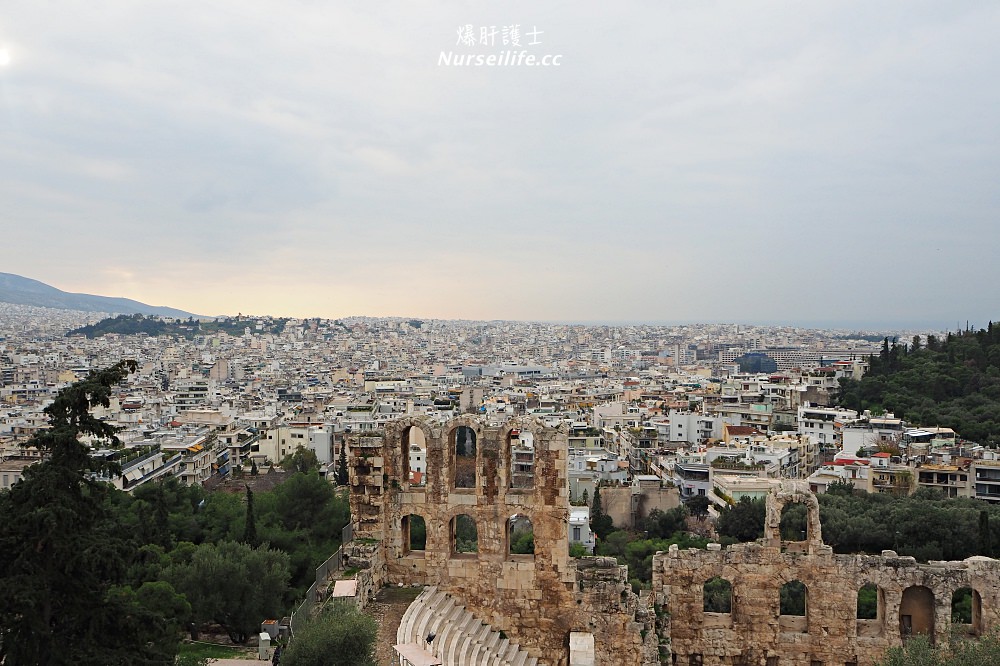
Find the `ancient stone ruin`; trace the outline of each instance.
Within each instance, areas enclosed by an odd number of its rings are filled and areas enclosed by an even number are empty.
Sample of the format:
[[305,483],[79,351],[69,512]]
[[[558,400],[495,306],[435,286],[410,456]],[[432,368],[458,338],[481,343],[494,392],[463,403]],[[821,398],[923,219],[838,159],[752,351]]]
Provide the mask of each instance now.
[[[657,600],[668,613],[674,664],[770,666],[865,666],[880,658],[888,647],[900,645],[909,635],[924,634],[937,644],[946,644],[953,629],[976,635],[998,624],[1000,605],[1000,561],[976,556],[961,562],[916,563],[914,559],[885,550],[881,556],[834,554],[831,547],[822,543],[817,499],[800,483],[789,481],[768,497],[764,539],[756,543],[734,545],[724,550],[717,545],[706,550],[671,551],[655,555],[653,583]],[[781,541],[778,528],[783,505],[798,502],[807,505],[808,529],[804,542]],[[952,626],[952,595],[964,589],[972,595],[971,624]],[[865,585],[873,589],[877,603],[875,618],[858,619],[858,593]],[[782,608],[783,587],[786,599],[797,597],[803,602],[801,608]]]
[[[491,427],[472,417],[460,417],[442,425],[414,417],[392,422],[377,436],[357,436],[351,442],[351,503],[356,542],[379,541],[383,549],[381,583],[431,585],[459,600],[466,609],[546,664],[569,664],[570,634],[593,634],[596,664],[658,664],[653,613],[628,585],[627,570],[612,558],[570,559],[567,528],[569,515],[566,432],[532,419],[511,420],[502,427]],[[426,471],[418,482],[411,482],[410,465],[411,443],[420,439],[426,451]],[[410,537],[419,523],[425,532],[425,543],[415,545]],[[528,535],[533,535],[533,548],[524,548]]]
[[[967,589],[972,599],[972,622],[957,629],[975,635],[997,625],[1000,608],[1000,561],[984,558],[922,565],[887,550],[881,556],[835,555],[822,541],[817,500],[806,488],[789,481],[768,499],[765,539],[755,543],[658,553],[653,560],[653,594],[633,594],[626,569],[611,558],[569,558],[567,528],[569,513],[566,431],[531,419],[516,419],[497,427],[466,415],[442,424],[417,417],[390,422],[383,430],[350,436],[351,505],[355,540],[344,556],[365,566],[371,594],[382,585],[417,584],[434,587],[433,594],[477,618],[465,623],[474,628],[482,621],[482,645],[463,637],[468,653],[485,653],[504,640],[545,664],[796,666],[865,666],[910,635],[926,634],[939,644],[950,640],[952,594]],[[778,528],[783,505],[796,502],[806,504],[809,530],[801,542],[782,542]],[[858,591],[867,584],[877,602],[873,619],[858,619]]]

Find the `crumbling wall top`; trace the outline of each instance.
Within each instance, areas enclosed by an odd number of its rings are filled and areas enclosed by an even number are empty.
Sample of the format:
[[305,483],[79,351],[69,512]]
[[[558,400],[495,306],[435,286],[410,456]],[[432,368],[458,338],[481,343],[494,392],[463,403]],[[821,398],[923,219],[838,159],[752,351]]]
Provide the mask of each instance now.
[[804,481],[786,479],[782,481],[781,486],[767,495],[766,500],[766,514],[764,532],[764,538],[768,545],[779,547],[781,543],[780,524],[782,511],[786,505],[796,503],[805,505],[807,512],[807,528],[806,541],[809,554],[814,554],[823,550],[823,544],[820,519],[819,503],[816,495],[811,492]]

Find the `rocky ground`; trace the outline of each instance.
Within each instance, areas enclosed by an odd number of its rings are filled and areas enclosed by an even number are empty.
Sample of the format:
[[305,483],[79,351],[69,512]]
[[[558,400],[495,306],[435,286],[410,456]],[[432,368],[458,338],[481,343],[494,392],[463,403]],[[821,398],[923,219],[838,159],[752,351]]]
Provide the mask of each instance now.
[[390,666],[392,662],[393,651],[392,646],[396,644],[396,634],[403,615],[410,604],[421,592],[423,588],[401,587],[386,587],[381,590],[375,600],[367,606],[364,612],[374,618],[379,626],[379,632],[376,644],[376,663],[380,666]]

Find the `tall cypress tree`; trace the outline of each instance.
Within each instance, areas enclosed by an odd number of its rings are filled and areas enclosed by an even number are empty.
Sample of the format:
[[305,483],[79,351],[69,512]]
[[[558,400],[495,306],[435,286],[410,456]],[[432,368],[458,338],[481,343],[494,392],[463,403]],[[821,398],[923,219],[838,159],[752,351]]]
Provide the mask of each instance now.
[[246,544],[252,548],[259,546],[255,523],[255,518],[254,497],[249,485],[246,485],[246,513],[244,533],[241,542]]
[[125,587],[127,562],[136,554],[135,546],[115,523],[107,498],[114,488],[94,478],[120,471],[116,463],[92,459],[80,438],[88,436],[109,447],[121,446],[114,427],[91,416],[90,407],[109,405],[112,389],[137,367],[132,360],[95,373],[62,391],[44,411],[51,426],[31,439],[28,445],[40,449],[47,458],[25,469],[22,479],[0,498],[0,661],[10,666],[33,664],[172,664],[178,640],[162,617],[141,606],[132,590]]
[[341,445],[340,454],[338,459],[337,476],[337,481],[338,485],[345,486],[349,484],[349,478],[346,453],[346,443]]
[[988,557],[992,557],[992,544],[988,511],[984,509],[980,511],[979,520],[979,554]]
[[153,542],[161,546],[166,550],[172,549],[173,544],[173,540],[169,525],[169,511],[165,491],[162,484],[158,484],[155,495],[154,518],[155,529]]
[[591,507],[591,529],[600,540],[606,539],[607,535],[614,529],[612,518],[604,513],[600,493],[600,487],[596,486]]

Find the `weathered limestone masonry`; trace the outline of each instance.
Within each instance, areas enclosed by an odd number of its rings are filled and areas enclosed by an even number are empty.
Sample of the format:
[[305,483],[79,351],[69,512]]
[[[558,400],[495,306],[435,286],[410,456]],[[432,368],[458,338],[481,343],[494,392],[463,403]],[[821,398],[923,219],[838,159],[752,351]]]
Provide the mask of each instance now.
[[[469,611],[515,640],[542,664],[568,665],[570,632],[593,633],[595,663],[644,666],[658,663],[654,614],[647,601],[636,596],[628,585],[627,569],[611,558],[582,558],[579,562],[568,556],[568,517],[567,432],[547,427],[536,419],[519,419],[494,428],[473,417],[460,417],[442,425],[417,417],[391,422],[382,432],[350,437],[351,504],[356,544],[379,544],[384,556],[369,558],[385,569],[372,577],[379,583],[433,585],[460,600]],[[533,481],[513,477],[511,440],[529,432],[533,441]],[[426,446],[426,485],[409,484],[410,445],[420,431]],[[456,539],[456,518],[464,514],[476,523],[479,552],[462,553]],[[529,519],[534,533],[534,555],[510,554],[510,536],[514,525],[524,525]],[[471,483],[471,460],[459,483],[457,451],[469,445],[469,428],[475,443],[475,474]],[[426,524],[426,544],[423,550],[410,549],[410,528],[420,516]]]
[[384,558],[384,551],[378,544],[364,541],[353,541],[343,546],[344,557],[343,562],[343,569],[359,569],[355,577],[357,584],[355,600],[361,610],[374,600],[379,590],[384,585],[386,568]]
[[[880,657],[888,647],[900,645],[905,635],[926,633],[938,644],[947,643],[951,630],[951,602],[954,591],[971,587],[973,622],[958,629],[976,635],[1000,624],[1000,561],[976,556],[961,562],[933,562],[923,565],[887,550],[880,556],[836,555],[822,542],[817,498],[798,482],[787,482],[767,499],[765,538],[757,543],[679,552],[676,546],[654,557],[653,584],[659,611],[669,613],[671,647],[675,664],[769,666],[867,666]],[[807,538],[802,542],[781,542],[778,529],[783,505],[796,502],[806,504],[809,518]],[[717,576],[731,583],[731,613],[704,613],[703,585]],[[780,615],[780,590],[784,584],[798,580],[806,586],[806,616]],[[878,619],[857,620],[857,591],[868,582],[877,586]]]

